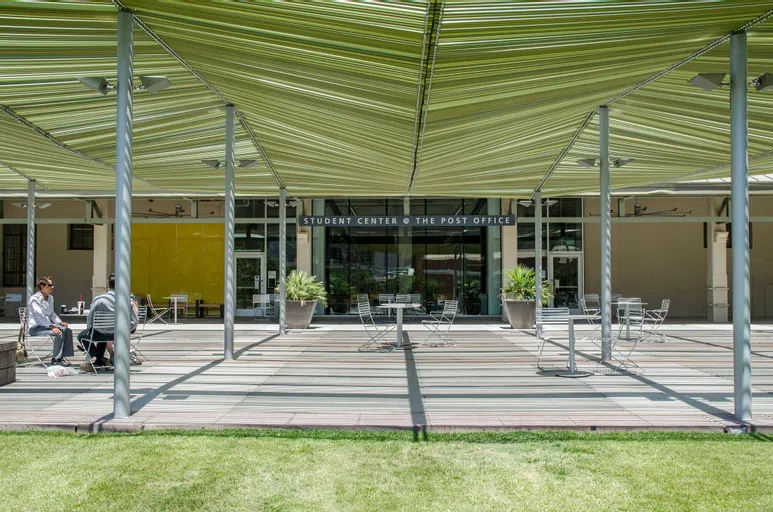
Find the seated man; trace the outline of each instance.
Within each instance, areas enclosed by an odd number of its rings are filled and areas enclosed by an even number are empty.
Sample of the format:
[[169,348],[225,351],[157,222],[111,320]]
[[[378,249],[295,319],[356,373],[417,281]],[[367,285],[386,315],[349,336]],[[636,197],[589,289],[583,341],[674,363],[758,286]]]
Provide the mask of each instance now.
[[38,291],[29,298],[27,306],[27,330],[30,336],[52,335],[53,339],[53,347],[51,364],[68,366],[72,364],[64,358],[68,356],[73,356],[73,345],[72,332],[67,323],[62,321],[54,312],[54,300],[51,294],[54,286],[50,277],[40,277],[36,284]]
[[[88,343],[87,347],[90,356],[97,359],[94,362],[94,366],[111,366],[114,349],[113,345],[114,337],[114,327],[106,328],[94,332],[90,339],[96,343]],[[87,321],[87,327],[83,334],[88,338],[93,325],[95,312],[101,311],[115,313],[115,275],[111,274],[108,279],[108,291],[104,294],[98,296],[93,299],[90,309]],[[136,302],[132,300],[132,306],[130,323],[131,331],[133,334],[138,326],[138,307]],[[105,350],[107,350],[110,356],[110,361],[105,359]],[[87,362],[82,365],[88,367]]]

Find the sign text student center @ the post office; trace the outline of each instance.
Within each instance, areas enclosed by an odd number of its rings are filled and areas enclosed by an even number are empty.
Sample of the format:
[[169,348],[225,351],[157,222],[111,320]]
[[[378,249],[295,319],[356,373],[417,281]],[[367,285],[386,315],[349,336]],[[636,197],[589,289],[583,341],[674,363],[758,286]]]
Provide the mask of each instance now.
[[491,226],[515,226],[515,215],[413,215],[411,216],[300,216],[299,221],[299,226],[313,226],[326,227],[330,226],[345,227],[355,226],[360,227],[421,227],[425,226],[442,227],[476,226],[480,227]]

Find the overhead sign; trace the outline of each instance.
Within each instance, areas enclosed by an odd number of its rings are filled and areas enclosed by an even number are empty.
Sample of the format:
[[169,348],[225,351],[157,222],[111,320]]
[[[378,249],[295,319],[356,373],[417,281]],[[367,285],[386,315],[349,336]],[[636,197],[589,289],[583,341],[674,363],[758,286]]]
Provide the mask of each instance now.
[[515,226],[515,215],[412,215],[410,216],[300,216],[299,221],[299,226],[340,227],[466,227],[507,226]]

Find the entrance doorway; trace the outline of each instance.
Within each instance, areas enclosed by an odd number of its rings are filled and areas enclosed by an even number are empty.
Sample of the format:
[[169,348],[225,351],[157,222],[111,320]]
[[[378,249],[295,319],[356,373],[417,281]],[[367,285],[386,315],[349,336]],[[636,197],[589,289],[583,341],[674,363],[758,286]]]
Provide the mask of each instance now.
[[252,304],[253,294],[265,294],[267,286],[266,279],[266,262],[265,253],[259,252],[236,252],[236,316],[252,316],[254,313]]
[[580,299],[583,295],[583,276],[582,253],[578,252],[562,252],[560,253],[551,253],[549,261],[548,275],[554,291],[554,296],[551,300],[551,307],[568,307],[572,313],[581,313],[581,308]]

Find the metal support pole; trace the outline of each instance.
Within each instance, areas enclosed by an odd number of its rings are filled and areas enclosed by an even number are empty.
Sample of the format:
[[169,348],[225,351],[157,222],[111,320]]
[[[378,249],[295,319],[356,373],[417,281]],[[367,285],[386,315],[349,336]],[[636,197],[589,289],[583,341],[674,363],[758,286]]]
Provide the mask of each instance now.
[[226,120],[225,133],[226,137],[225,152],[226,165],[225,176],[225,219],[224,270],[224,360],[234,360],[234,328],[236,283],[235,254],[235,170],[235,109],[233,105],[226,105]]
[[28,183],[27,218],[27,262],[26,285],[26,299],[25,304],[28,304],[31,297],[35,292],[35,276],[34,274],[35,268],[35,186],[36,182],[31,179]]
[[607,361],[611,359],[611,340],[612,334],[611,311],[611,230],[610,207],[611,200],[610,187],[609,142],[610,138],[609,123],[609,108],[602,105],[599,109],[600,164],[600,204],[601,232],[600,236],[601,242],[601,287],[600,300],[601,314],[602,360]]
[[116,275],[115,302],[114,361],[114,418],[124,418],[130,416],[130,337],[131,305],[130,301],[131,283],[131,232],[132,226],[131,211],[132,181],[132,138],[133,38],[133,16],[131,12],[121,10],[118,14],[117,39],[118,43],[117,58],[118,63],[117,76],[116,175],[115,271]]
[[279,201],[279,233],[280,237],[279,256],[279,278],[280,298],[279,321],[279,332],[283,335],[287,333],[286,324],[286,276],[287,250],[286,252],[287,238],[286,205],[287,192],[285,188],[280,188]]
[[541,192],[537,191],[534,195],[535,219],[535,266],[536,286],[535,290],[536,324],[536,330],[538,334],[541,333],[542,292],[542,205]]
[[745,33],[736,33],[731,36],[730,45],[730,65],[731,143],[731,197],[732,219],[731,235],[732,239],[732,301],[734,364],[734,394],[735,416],[738,421],[749,421],[752,417],[751,346],[750,319],[750,269],[749,224],[748,163],[747,71],[747,37]]

